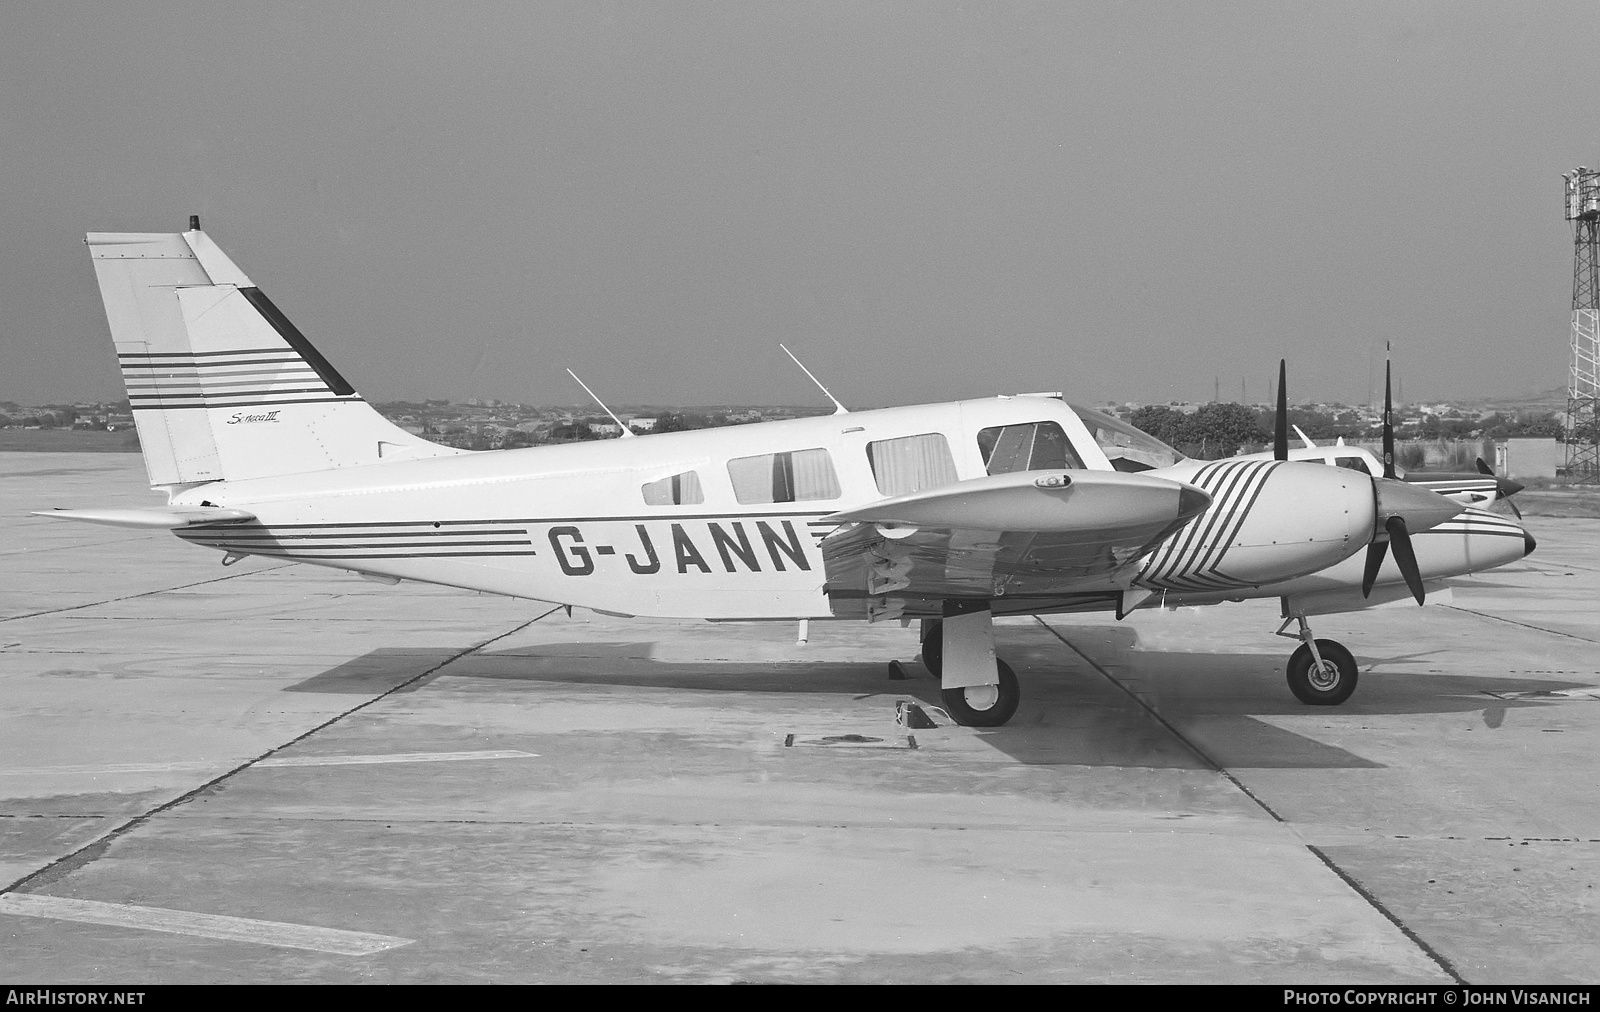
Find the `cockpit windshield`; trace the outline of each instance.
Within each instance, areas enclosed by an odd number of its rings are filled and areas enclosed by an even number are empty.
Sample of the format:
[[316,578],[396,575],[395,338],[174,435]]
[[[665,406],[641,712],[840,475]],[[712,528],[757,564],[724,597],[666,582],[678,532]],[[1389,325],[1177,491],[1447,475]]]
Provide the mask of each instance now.
[[1092,435],[1115,469],[1119,471],[1134,472],[1169,466],[1185,459],[1181,453],[1128,423],[1107,413],[1075,405],[1069,405]]

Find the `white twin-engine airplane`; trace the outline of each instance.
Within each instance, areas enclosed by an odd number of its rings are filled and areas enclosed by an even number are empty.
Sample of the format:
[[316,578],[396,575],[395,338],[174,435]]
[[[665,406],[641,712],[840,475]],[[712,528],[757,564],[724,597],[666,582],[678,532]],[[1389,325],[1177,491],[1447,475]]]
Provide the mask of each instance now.
[[171,529],[180,539],[222,551],[225,565],[250,554],[348,570],[385,582],[414,580],[624,615],[727,620],[823,619],[921,620],[923,661],[941,680],[944,706],[960,724],[997,727],[1013,715],[1021,693],[1009,665],[995,657],[993,616],[1182,606],[1279,597],[1287,636],[1304,641],[1287,664],[1290,687],[1307,704],[1338,705],[1356,688],[1357,663],[1338,642],[1313,637],[1307,618],[1446,590],[1438,581],[1522,559],[1535,542],[1519,524],[1392,478],[1286,459],[1282,397],[1276,459],[1191,460],[1111,416],[1065,404],[1057,395],[1024,395],[895,408],[576,444],[471,453],[421,440],[384,420],[192,220],[185,233],[87,235],[152,487],[167,493],[168,505],[148,509],[56,510],[42,514],[126,527]]

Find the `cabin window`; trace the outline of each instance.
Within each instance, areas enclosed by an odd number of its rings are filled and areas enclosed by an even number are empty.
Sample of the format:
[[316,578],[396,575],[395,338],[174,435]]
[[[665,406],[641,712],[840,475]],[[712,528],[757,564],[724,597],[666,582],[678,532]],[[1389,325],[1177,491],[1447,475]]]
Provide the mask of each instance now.
[[838,499],[842,493],[828,450],[815,448],[732,459],[728,464],[728,472],[739,504],[753,504]]
[[1363,458],[1357,457],[1341,457],[1336,459],[1336,463],[1338,467],[1355,470],[1365,474],[1372,474]]
[[697,504],[704,503],[704,495],[697,471],[688,471],[642,485],[643,497],[646,505],[655,506]]
[[870,442],[865,449],[880,492],[887,496],[895,496],[953,483],[959,481],[951,451],[943,434],[932,433]]
[[984,428],[978,433],[978,443],[989,475],[1035,470],[1068,469],[1084,469],[1084,464],[1059,424],[1052,421]]

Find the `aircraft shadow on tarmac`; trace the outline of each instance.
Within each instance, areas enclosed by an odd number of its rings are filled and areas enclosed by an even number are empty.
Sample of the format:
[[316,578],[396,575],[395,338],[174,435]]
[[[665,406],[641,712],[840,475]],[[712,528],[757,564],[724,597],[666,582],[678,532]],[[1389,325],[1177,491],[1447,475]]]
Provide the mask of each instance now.
[[[1449,663],[1424,653],[1382,658],[1357,656],[1364,678],[1355,698],[1340,708],[1319,709],[1299,704],[1285,686],[1280,655],[1256,653],[1197,653],[1140,649],[1135,629],[1078,626],[1070,636],[1111,675],[1110,679],[1075,655],[1063,662],[1059,641],[1036,634],[1001,643],[1001,652],[1017,669],[1025,701],[1006,727],[973,732],[991,747],[1025,764],[1208,769],[1207,765],[1144,708],[1148,706],[1219,765],[1230,768],[1378,768],[1382,764],[1276,725],[1272,718],[1322,716],[1349,721],[1350,716],[1440,713],[1479,713],[1484,728],[1498,728],[1509,710],[1554,705],[1554,698],[1517,698],[1518,694],[1586,687],[1585,683],[1460,674],[1398,672],[1383,669],[1417,663]],[[284,691],[373,695],[392,690],[412,693],[440,679],[484,693],[535,691],[546,686],[632,687],[698,692],[849,695],[857,700],[877,699],[889,710],[899,698],[939,706],[939,684],[918,665],[906,665],[913,678],[890,682],[885,664],[829,660],[655,659],[653,641],[555,642],[462,657],[460,648],[375,650],[290,687]]]

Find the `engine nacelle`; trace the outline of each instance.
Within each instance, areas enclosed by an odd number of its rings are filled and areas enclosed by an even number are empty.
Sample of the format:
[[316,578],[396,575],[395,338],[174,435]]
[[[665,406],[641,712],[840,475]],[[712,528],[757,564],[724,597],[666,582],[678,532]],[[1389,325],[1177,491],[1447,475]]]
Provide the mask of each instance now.
[[1288,580],[1335,565],[1365,547],[1372,537],[1375,519],[1373,484],[1366,474],[1316,463],[1268,460],[1231,459],[1212,462],[1190,462],[1146,473],[1194,484],[1212,496],[1212,505],[1152,553],[1136,581],[1140,586],[1173,591],[1222,591]]

